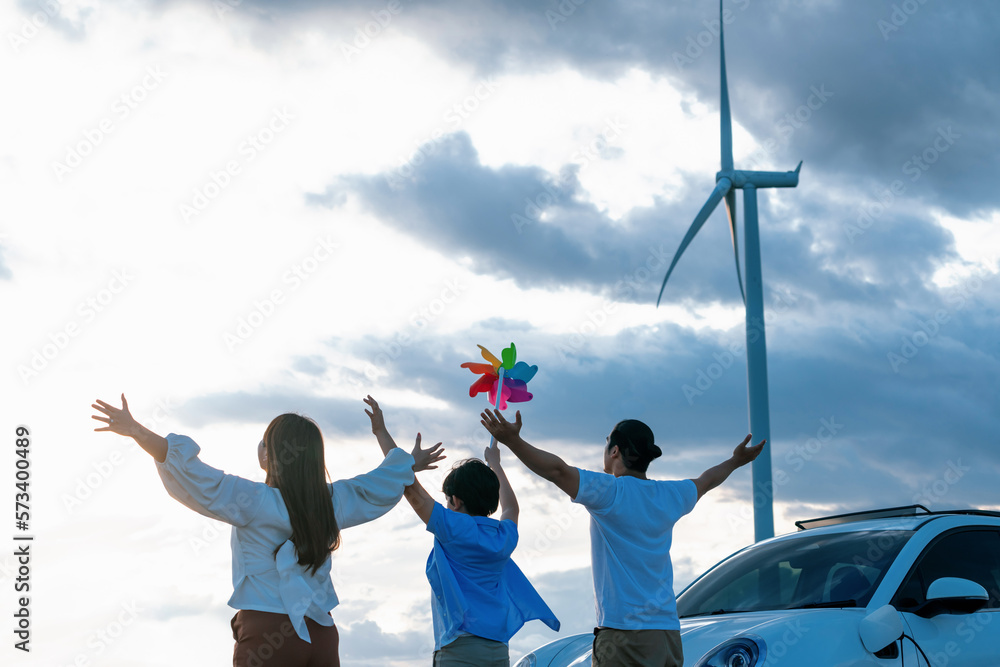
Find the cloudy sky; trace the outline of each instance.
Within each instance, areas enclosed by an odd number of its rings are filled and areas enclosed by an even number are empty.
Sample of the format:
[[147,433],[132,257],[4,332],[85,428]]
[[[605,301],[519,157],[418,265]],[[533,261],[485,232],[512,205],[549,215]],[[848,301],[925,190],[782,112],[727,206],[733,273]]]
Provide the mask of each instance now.
[[[6,92],[0,144],[0,293],[4,307],[5,494],[14,495],[15,427],[31,430],[32,654],[27,657],[3,642],[5,665],[225,665],[232,653],[228,530],[167,498],[148,456],[118,436],[92,432],[90,403],[126,394],[137,418],[160,433],[188,433],[201,444],[206,462],[258,480],[254,449],[269,419],[286,410],[308,414],[323,427],[332,478],[363,473],[381,460],[360,398],[378,397],[398,444],[444,440],[452,460],[480,454],[486,441],[461,363],[516,342],[521,360],[540,366],[524,411],[524,437],[582,467],[599,468],[604,436],[620,418],[649,422],[666,454],[649,469],[654,478],[689,478],[722,460],[748,431],[743,310],[724,213],[718,210],[689,247],[655,308],[662,275],[719,170],[718,7],[709,0],[652,3],[581,0],[526,2],[343,2],[22,0],[0,6],[0,84]],[[933,508],[998,507],[996,434],[1000,429],[1000,262],[998,5],[983,1],[732,0],[725,16],[736,167],[784,171],[804,161],[799,188],[759,193],[777,533],[790,532],[796,519],[918,502]],[[347,531],[333,564],[344,665],[426,665],[432,646],[428,587],[422,571],[432,540],[405,503],[375,523]],[[523,507],[517,560],[564,623],[561,635],[590,631],[594,622],[586,516],[507,454],[504,461]],[[750,472],[742,470],[676,527],[673,551],[677,588],[752,539]],[[11,626],[16,572],[11,545],[0,559],[0,610]],[[510,642],[514,658],[558,635],[533,622]],[[441,488],[437,471],[422,475],[427,488]]]

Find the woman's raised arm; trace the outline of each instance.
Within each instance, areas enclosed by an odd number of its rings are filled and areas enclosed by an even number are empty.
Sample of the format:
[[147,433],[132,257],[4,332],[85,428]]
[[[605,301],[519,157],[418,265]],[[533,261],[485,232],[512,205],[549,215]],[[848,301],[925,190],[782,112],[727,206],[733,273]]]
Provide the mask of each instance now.
[[91,406],[104,415],[92,415],[93,419],[107,424],[107,426],[93,429],[97,431],[107,431],[133,438],[140,447],[153,457],[155,461],[161,463],[165,461],[168,449],[168,444],[166,439],[144,427],[133,418],[129,410],[126,398],[121,394],[122,408],[117,408],[99,399]]

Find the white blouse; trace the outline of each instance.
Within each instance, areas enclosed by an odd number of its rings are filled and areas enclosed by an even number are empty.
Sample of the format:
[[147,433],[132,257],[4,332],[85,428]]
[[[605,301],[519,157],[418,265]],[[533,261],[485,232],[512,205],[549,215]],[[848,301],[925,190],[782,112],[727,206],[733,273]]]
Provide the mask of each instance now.
[[[288,513],[279,489],[223,472],[204,463],[198,457],[201,448],[188,436],[169,434],[166,460],[155,465],[168,494],[188,507],[208,517],[231,524],[232,570],[234,592],[228,603],[232,608],[288,614],[299,637],[308,642],[307,617],[328,628],[334,623],[329,613],[339,602],[330,577],[331,559],[327,559],[315,573],[297,563],[298,557],[290,538],[292,532]],[[406,486],[414,483],[413,456],[397,447],[372,472],[328,484],[338,525],[341,530],[379,518],[398,503]]]

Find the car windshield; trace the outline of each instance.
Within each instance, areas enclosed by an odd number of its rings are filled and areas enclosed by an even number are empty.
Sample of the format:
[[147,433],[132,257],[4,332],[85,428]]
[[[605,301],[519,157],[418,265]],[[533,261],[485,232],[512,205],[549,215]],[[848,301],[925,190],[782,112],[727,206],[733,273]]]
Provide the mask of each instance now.
[[809,534],[747,548],[719,564],[687,588],[677,599],[678,614],[681,618],[715,614],[783,609],[866,606],[886,571],[913,532],[905,530],[863,531],[827,534]]

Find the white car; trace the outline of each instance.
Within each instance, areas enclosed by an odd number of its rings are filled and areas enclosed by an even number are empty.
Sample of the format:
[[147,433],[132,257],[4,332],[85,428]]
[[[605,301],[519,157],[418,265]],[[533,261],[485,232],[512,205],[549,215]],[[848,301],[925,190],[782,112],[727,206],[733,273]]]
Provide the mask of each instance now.
[[[756,543],[724,559],[688,586],[677,598],[686,667],[867,666],[1000,667],[1000,512],[969,510],[931,512],[920,505],[796,522],[800,531]],[[583,667],[591,665],[592,633],[558,639],[521,658],[514,667]]]

